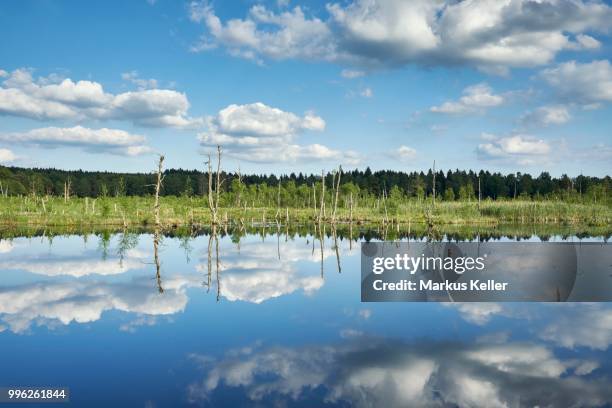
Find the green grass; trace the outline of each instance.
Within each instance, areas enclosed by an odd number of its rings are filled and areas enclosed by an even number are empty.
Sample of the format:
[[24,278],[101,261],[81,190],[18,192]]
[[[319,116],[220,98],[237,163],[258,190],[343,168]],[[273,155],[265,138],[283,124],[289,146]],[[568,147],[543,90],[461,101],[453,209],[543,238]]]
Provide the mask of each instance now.
[[[407,224],[448,225],[473,225],[494,226],[500,224],[535,224],[609,226],[612,220],[612,205],[587,203],[568,203],[560,201],[539,201],[513,200],[483,201],[479,208],[477,202],[437,202],[433,208],[430,201],[408,200],[387,205],[387,210],[381,205],[376,208],[357,207],[353,210],[352,222],[356,224],[398,224],[402,227]],[[148,226],[154,224],[153,197],[72,198],[66,202],[61,197],[0,197],[0,224],[7,226],[31,225],[56,226],[83,226],[100,225],[125,227]],[[161,219],[164,227],[195,225],[199,226],[211,224],[211,218],[205,198],[161,197]],[[268,223],[287,224],[287,208],[249,207],[245,208],[221,207],[219,211],[219,223],[246,225]],[[309,223],[317,220],[317,213],[314,209],[288,208],[288,223]],[[352,220],[348,208],[337,208],[336,223],[347,223]],[[328,203],[324,222],[331,223],[331,207]]]

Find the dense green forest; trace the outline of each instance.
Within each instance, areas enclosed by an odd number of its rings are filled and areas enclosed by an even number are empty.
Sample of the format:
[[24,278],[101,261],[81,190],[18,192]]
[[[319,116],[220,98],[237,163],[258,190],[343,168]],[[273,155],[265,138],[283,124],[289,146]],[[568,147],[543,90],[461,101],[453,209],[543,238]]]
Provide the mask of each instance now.
[[[610,199],[611,177],[607,176],[602,178],[583,176],[572,178],[565,175],[556,178],[545,172],[535,177],[526,173],[507,174],[456,170],[447,172],[439,171],[434,175],[431,170],[427,172],[406,172],[386,170],[373,172],[368,168],[364,170],[342,171],[340,186],[342,195],[354,194],[358,196],[397,196],[422,198],[433,195],[435,181],[436,197],[445,201],[476,199],[480,188],[481,199],[519,198],[524,199],[560,199],[570,201],[584,200],[605,202]],[[31,169],[0,166],[0,194],[9,196],[42,195],[63,196],[67,188],[70,196],[87,197],[99,197],[146,196],[152,194],[156,175],[152,173],[124,173],[58,170],[54,169]],[[262,200],[276,204],[279,194],[284,205],[303,206],[311,199],[313,184],[318,192],[321,181],[321,175],[289,174],[278,177],[274,175],[244,175],[222,172],[222,190],[234,196],[237,201]],[[197,170],[168,169],[164,173],[164,181],[161,192],[161,196],[206,196],[208,174]],[[330,187],[335,174],[330,172],[326,174],[326,184]]]

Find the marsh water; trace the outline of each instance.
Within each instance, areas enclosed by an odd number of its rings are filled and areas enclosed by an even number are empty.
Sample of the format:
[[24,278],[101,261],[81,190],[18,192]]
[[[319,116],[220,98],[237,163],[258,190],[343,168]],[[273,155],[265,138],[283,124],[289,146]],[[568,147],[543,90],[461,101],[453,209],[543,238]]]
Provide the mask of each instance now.
[[[363,230],[346,234],[317,231],[284,231],[280,229],[246,233],[200,231],[189,234],[157,234],[151,231],[49,235],[44,231],[0,240],[0,386],[69,386],[71,406],[125,406],[164,407],[187,406],[554,406],[612,406],[612,308],[609,304],[535,303],[360,303],[360,242],[385,238],[380,232]],[[608,237],[565,234],[484,235],[479,232],[466,235],[441,234],[438,239],[586,241],[604,242]],[[420,241],[429,237],[406,234],[392,239]]]

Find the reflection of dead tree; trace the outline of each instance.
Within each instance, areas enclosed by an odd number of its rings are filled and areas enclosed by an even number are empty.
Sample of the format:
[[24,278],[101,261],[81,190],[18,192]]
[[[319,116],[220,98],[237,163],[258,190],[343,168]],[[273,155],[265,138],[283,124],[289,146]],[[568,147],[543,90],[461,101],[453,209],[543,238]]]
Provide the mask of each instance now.
[[336,256],[338,273],[341,273],[341,267],[339,249],[337,237],[337,233],[334,225],[332,228],[332,233],[333,235],[335,252]]
[[353,232],[353,228],[352,219],[349,225],[349,250],[352,251],[352,244]]
[[209,238],[208,246],[207,269],[207,281],[205,285],[207,286],[207,291],[209,293],[212,282],[213,258],[213,245],[214,243],[215,259],[216,276],[217,284],[217,301],[220,301],[221,291],[220,268],[219,245],[219,241],[216,229],[216,225],[213,224]]
[[320,262],[321,268],[320,266],[321,274],[321,278],[325,277],[324,276],[324,241],[323,243],[324,235],[324,230],[325,226],[324,225],[322,229],[320,225],[319,227],[319,231],[320,251]]
[[159,229],[156,228],[154,232],[154,237],[153,241],[154,249],[154,261],[156,268],[156,277],[157,285],[159,293],[163,293],[164,291],[162,285],[160,269],[160,261],[158,252],[158,248],[160,240],[160,234]]
[[211,284],[212,268],[212,254],[213,238],[213,234],[212,231],[210,237],[209,235],[207,258],[207,288],[208,286],[207,293],[210,289]]
[[218,303],[220,301],[221,291],[220,269],[219,248],[219,242],[218,238],[215,233],[215,253],[216,267],[217,289],[217,297],[216,299]]
[[280,223],[277,219],[277,253],[279,261],[281,259],[280,250]]

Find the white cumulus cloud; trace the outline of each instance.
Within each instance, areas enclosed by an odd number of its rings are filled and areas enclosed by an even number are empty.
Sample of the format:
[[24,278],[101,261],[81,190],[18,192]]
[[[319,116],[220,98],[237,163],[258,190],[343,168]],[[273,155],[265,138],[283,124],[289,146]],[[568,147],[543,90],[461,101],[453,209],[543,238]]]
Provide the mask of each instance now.
[[275,12],[262,5],[253,5],[244,18],[233,18],[223,21],[207,1],[191,2],[190,15],[192,20],[202,24],[205,30],[199,41],[192,48],[195,52],[223,46],[233,56],[256,60],[297,58],[307,60],[318,60],[365,68],[395,67],[413,63],[428,66],[471,65],[488,72],[505,73],[511,67],[530,67],[550,63],[558,53],[566,49],[580,50],[597,48],[598,40],[591,35],[607,33],[612,25],[612,8],[604,2],[576,0],[551,0],[537,1],[525,0],[457,2],[453,1],[355,0],[347,2],[327,4],[324,12],[317,16],[298,6],[291,9]]
[[414,160],[417,156],[417,151],[413,148],[408,146],[402,145],[391,155],[394,156],[401,161],[407,161]]
[[550,86],[554,88],[561,98],[569,102],[590,105],[608,102],[612,102],[612,67],[608,60],[599,60],[588,63],[582,63],[574,61],[565,62],[548,69],[543,70],[540,75]]
[[552,150],[550,144],[544,140],[525,135],[516,135],[504,137],[499,137],[492,135],[486,135],[486,143],[479,144],[477,150],[479,158],[487,160],[513,161],[520,164],[526,165],[530,165],[547,157]]
[[504,103],[504,97],[493,93],[492,89],[486,83],[481,83],[465,88],[463,92],[463,96],[456,101],[448,101],[439,106],[434,106],[430,108],[430,112],[452,114],[462,114],[480,112],[487,108],[495,107]]
[[533,111],[527,113],[521,118],[521,122],[525,125],[530,126],[541,126],[558,125],[566,123],[571,119],[571,115],[567,107],[562,105],[554,105],[550,106],[543,106],[538,108]]
[[139,90],[115,94],[106,92],[101,84],[96,82],[81,80],[75,82],[69,78],[60,79],[56,76],[33,78],[31,70],[17,69],[7,75],[0,88],[0,115],[19,116],[42,120],[65,119],[83,120],[87,119],[98,120],[126,120],[139,125],[159,127],[194,128],[203,125],[203,118],[193,118],[188,115],[190,104],[185,94],[174,90],[145,88],[153,88],[158,84],[152,80],[141,80],[135,72],[124,74],[124,79],[137,83]]
[[233,104],[221,110],[217,115],[207,118],[207,131],[199,133],[199,139],[202,145],[207,146],[222,145],[228,155],[243,160],[255,162],[283,162],[301,160],[330,160],[343,162],[347,164],[355,164],[358,159],[357,153],[351,152],[342,152],[317,143],[306,145],[296,143],[298,136],[305,131],[323,131],[326,125],[325,120],[311,112],[301,116],[257,102],[252,104],[238,105]]
[[69,128],[49,127],[33,129],[25,132],[0,133],[0,141],[18,144],[48,148],[69,147],[80,148],[88,152],[95,153],[99,152],[130,156],[151,153],[152,149],[146,145],[146,139],[143,135],[132,134],[123,130],[103,128],[99,129],[92,129],[79,126]]

